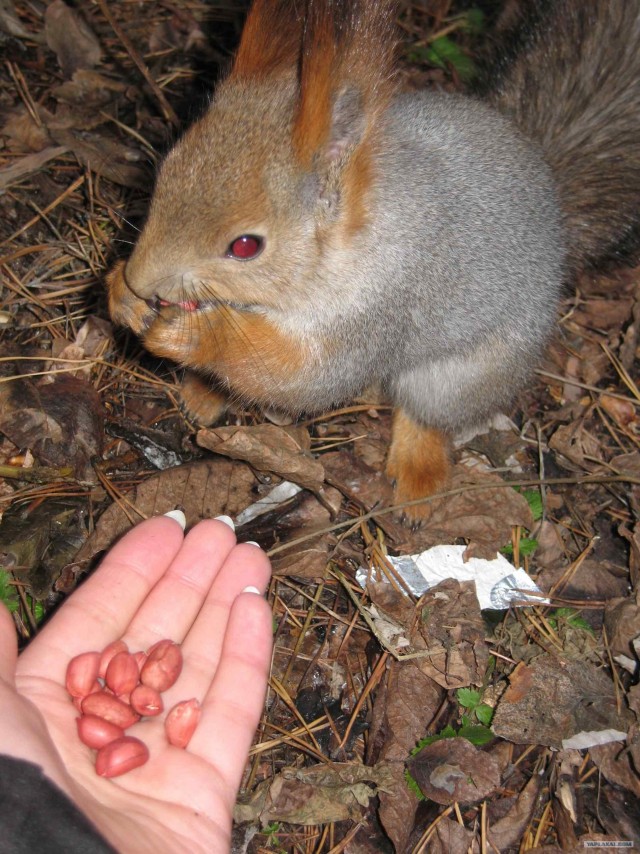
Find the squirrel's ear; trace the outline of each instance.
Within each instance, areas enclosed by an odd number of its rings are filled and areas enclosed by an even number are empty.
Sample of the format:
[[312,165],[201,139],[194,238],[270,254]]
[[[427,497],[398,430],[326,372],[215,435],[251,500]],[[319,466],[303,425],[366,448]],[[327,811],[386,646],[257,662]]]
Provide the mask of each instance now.
[[240,43],[231,72],[231,78],[260,78],[296,69],[298,64],[302,37],[303,17],[301,9],[304,5],[300,0],[254,0],[245,22]]
[[308,0],[302,36],[299,77],[299,98],[293,130],[293,144],[298,160],[306,168],[323,162],[329,164],[341,160],[364,140],[379,114],[387,104],[393,89],[393,63],[396,41],[393,14],[395,3],[390,0],[355,0],[339,3],[334,0]]

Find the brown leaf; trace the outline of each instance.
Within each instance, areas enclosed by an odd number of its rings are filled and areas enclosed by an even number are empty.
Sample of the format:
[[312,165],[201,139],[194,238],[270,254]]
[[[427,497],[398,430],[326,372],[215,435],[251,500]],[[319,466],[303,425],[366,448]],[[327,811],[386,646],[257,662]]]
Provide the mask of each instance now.
[[530,821],[537,804],[538,796],[544,781],[542,777],[534,774],[520,792],[514,804],[506,815],[490,827],[488,831],[488,838],[492,846],[498,851],[503,851],[520,842]]
[[61,0],[54,0],[46,7],[45,18],[45,35],[48,46],[56,53],[59,64],[65,76],[70,77],[78,68],[90,68],[94,66],[100,61],[101,49],[98,40],[84,19],[73,9],[68,6]]
[[[175,467],[151,476],[127,495],[127,499],[141,513],[134,520],[163,514],[178,507],[184,510],[188,526],[192,526],[202,519],[211,518],[224,514],[234,517],[253,500],[252,491],[256,483],[255,476],[248,466],[219,459],[200,461]],[[83,570],[96,555],[110,547],[114,541],[132,526],[130,518],[118,504],[112,504],[100,517],[92,534],[74,560],[74,565]]]
[[136,165],[136,161],[143,159],[140,151],[100,134],[94,134],[75,132],[66,128],[57,128],[48,125],[52,139],[72,151],[81,162],[97,174],[115,183],[132,188],[144,186],[150,181],[150,172],[145,165]]
[[487,487],[481,490],[473,489],[432,501],[430,514],[420,529],[412,534],[407,533],[405,542],[397,546],[401,551],[411,553],[422,551],[432,546],[452,542],[461,537],[470,540],[465,556],[494,559],[498,550],[511,539],[511,526],[520,525],[530,530],[534,526],[531,511],[524,497],[512,488],[499,485],[505,483],[497,474],[471,470],[459,464],[455,467],[450,490],[481,485]]
[[243,460],[259,471],[276,474],[317,494],[322,492],[324,480],[324,469],[321,463],[311,457],[308,451],[310,444],[308,432],[302,428],[284,428],[271,424],[262,424],[254,427],[238,427],[234,426],[202,429],[197,434],[196,441],[202,447],[232,459]]
[[634,597],[612,600],[606,604],[604,621],[609,645],[613,656],[621,654],[630,657],[634,656],[633,640],[640,637],[640,589],[638,589]]
[[259,820],[264,825],[273,821],[281,821],[308,826],[352,819],[357,820],[361,817],[371,798],[375,796],[380,788],[386,788],[391,779],[388,765],[384,762],[374,768],[355,763],[333,763],[298,769],[287,768],[256,788],[249,803],[237,803],[233,816],[237,822]]
[[0,385],[0,428],[17,446],[30,449],[39,461],[46,465],[59,466],[71,466],[77,478],[86,482],[95,482],[96,478],[91,462],[92,458],[102,453],[104,412],[101,399],[93,388],[85,380],[64,374],[32,379],[19,379]]
[[[489,650],[485,640],[485,628],[475,590],[475,583],[446,580],[429,590],[420,600],[418,607],[421,616],[411,637],[412,644],[418,648],[422,647],[428,649],[428,656],[417,659],[416,663],[422,672],[447,689],[465,687],[471,684],[480,685],[483,680],[489,660]],[[418,632],[424,641],[421,645],[418,640]]]
[[590,754],[593,761],[607,781],[614,785],[621,786],[634,794],[635,798],[640,798],[640,773],[632,766],[624,744],[616,743],[611,743],[590,747]]
[[492,794],[500,783],[500,773],[498,764],[491,754],[479,750],[464,738],[446,738],[425,747],[408,762],[408,770],[419,786],[424,795],[437,803],[448,805],[458,802],[465,804],[477,803]]
[[600,405],[611,418],[621,427],[626,428],[630,425],[635,424],[637,420],[636,409],[630,400],[624,400],[608,395],[604,394],[599,397]]
[[563,456],[571,463],[582,469],[591,470],[594,465],[593,460],[601,459],[602,455],[600,444],[596,438],[587,430],[583,419],[579,419],[568,425],[558,427],[549,440],[549,447]]
[[447,818],[441,818],[435,826],[433,835],[429,838],[428,847],[429,854],[467,854],[472,849],[472,845],[475,835],[473,831],[466,828],[457,821]]
[[625,714],[618,714],[613,684],[603,671],[586,661],[563,661],[545,654],[528,666],[521,663],[511,675],[510,686],[500,700],[493,718],[492,727],[496,735],[518,744],[540,744],[560,749],[565,739],[582,732],[602,731],[610,728],[626,732],[628,725]]
[[396,851],[404,851],[410,834],[416,809],[419,802],[417,796],[408,788],[404,775],[405,764],[410,752],[420,738],[424,737],[441,704],[444,693],[441,688],[418,669],[414,662],[391,661],[375,698],[367,755],[369,761],[386,760],[394,768],[392,785],[385,791],[380,793],[380,819],[387,833],[394,843]]

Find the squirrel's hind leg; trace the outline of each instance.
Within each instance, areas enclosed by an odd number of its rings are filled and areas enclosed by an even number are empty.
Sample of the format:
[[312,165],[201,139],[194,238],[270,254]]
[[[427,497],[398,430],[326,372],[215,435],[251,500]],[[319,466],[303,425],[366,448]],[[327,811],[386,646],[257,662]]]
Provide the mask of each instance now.
[[[444,489],[449,481],[451,468],[450,455],[450,438],[439,430],[421,425],[412,419],[401,409],[396,409],[394,414],[391,443],[386,468],[387,475],[395,481],[395,503],[401,503],[427,497]],[[412,524],[418,524],[429,515],[429,503],[423,503],[400,509],[403,517]]]

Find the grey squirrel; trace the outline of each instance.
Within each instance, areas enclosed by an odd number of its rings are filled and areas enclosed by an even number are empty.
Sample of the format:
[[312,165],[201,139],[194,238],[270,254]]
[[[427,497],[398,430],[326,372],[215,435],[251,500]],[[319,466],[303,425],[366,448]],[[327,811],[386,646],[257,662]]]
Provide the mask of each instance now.
[[[493,86],[484,100],[435,92],[403,92],[394,73],[394,2],[352,0],[254,0],[230,76],[218,86],[209,111],[187,131],[162,164],[146,225],[129,261],[117,264],[108,277],[111,316],[140,335],[149,350],[215,380],[242,401],[295,414],[324,411],[378,384],[395,408],[387,470],[403,503],[442,489],[449,475],[449,441],[456,432],[478,425],[509,403],[531,376],[552,330],[561,288],[572,274],[636,244],[640,202],[640,5],[638,0],[533,0],[530,20],[507,60],[498,61]],[[204,386],[189,378],[191,402],[205,412]],[[420,521],[420,504],[409,515]]]

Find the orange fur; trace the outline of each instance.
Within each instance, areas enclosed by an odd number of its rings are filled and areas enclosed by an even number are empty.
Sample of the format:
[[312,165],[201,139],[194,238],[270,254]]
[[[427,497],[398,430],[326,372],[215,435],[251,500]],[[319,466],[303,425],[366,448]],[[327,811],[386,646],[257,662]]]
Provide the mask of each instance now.
[[[222,308],[208,311],[206,319],[195,317],[192,329],[186,326],[191,320],[180,308],[163,310],[161,318],[151,326],[144,340],[145,346],[156,355],[174,360],[196,370],[215,375],[231,386],[232,390],[249,399],[270,406],[270,397],[266,389],[277,387],[280,406],[297,408],[295,398],[289,399],[286,385],[299,376],[310,356],[300,342],[282,333],[264,316]],[[178,333],[176,327],[178,323],[183,324],[183,334]]]
[[276,74],[296,66],[299,54],[302,29],[302,20],[298,10],[301,4],[295,0],[255,0],[247,17],[231,74],[232,78],[263,78],[271,74]]
[[300,63],[299,100],[293,135],[294,152],[303,166],[309,167],[318,151],[328,139],[332,120],[332,109],[341,90],[349,85],[358,90],[362,99],[362,108],[368,115],[370,127],[373,113],[386,104],[392,90],[391,77],[395,47],[392,24],[393,4],[385,0],[344,3],[332,3],[325,0],[308,0],[305,20]]
[[[403,410],[397,409],[394,414],[392,440],[387,463],[387,475],[396,481],[395,502],[400,503],[426,497],[442,490],[446,485],[450,477],[449,439],[441,431],[423,426],[409,418]],[[429,504],[420,504],[402,511],[409,519],[417,522],[429,516]]]
[[366,203],[367,194],[373,178],[370,145],[364,142],[355,153],[345,171],[344,182],[344,189],[346,220],[344,224],[346,237],[350,239],[361,229],[365,226],[368,220],[368,209]]

